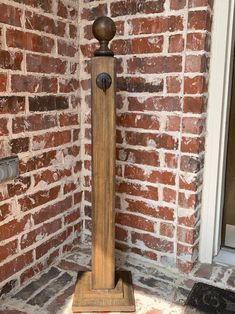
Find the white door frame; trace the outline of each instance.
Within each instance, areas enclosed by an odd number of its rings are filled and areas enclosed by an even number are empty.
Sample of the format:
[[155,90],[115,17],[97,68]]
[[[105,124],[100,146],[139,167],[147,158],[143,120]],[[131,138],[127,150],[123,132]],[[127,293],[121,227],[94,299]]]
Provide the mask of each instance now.
[[213,257],[218,253],[221,243],[221,235],[222,215],[224,192],[225,162],[226,161],[228,121],[230,104],[232,67],[232,56],[234,44],[234,16],[235,0],[215,0],[214,7],[211,55],[209,83],[209,94],[207,116],[207,132],[206,141],[203,189],[201,221],[200,241],[199,258],[200,262],[212,263]]

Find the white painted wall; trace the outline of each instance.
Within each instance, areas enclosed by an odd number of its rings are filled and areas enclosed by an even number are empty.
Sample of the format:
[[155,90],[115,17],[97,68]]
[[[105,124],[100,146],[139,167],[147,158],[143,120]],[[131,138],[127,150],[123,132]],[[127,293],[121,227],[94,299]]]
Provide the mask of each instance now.
[[201,262],[211,263],[213,258],[218,252],[220,248],[221,238],[221,230],[224,187],[224,175],[226,155],[228,118],[230,99],[232,56],[234,45],[234,14],[235,0],[215,0],[214,7],[213,27],[212,34],[211,61],[210,68],[209,91],[206,145],[205,165],[203,193],[201,221],[200,246],[200,253],[199,257]]

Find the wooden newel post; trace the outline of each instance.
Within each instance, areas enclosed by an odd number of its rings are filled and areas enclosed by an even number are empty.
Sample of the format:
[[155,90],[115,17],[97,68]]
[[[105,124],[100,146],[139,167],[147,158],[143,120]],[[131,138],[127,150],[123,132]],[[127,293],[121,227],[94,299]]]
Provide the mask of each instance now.
[[100,48],[95,51],[95,57],[92,58],[92,285],[93,289],[113,289],[115,285],[114,227],[115,191],[115,155],[116,133],[116,115],[115,100],[116,78],[116,60],[113,56],[112,52],[108,47],[108,42],[114,37],[116,30],[115,25],[112,20],[107,17],[101,17],[94,22],[92,30],[94,35],[101,43]]
[[115,168],[116,126],[116,111],[115,102],[116,80],[116,60],[113,56],[113,52],[108,47],[109,41],[115,36],[116,28],[114,23],[109,17],[100,17],[94,23],[92,28],[94,36],[100,43],[100,48],[95,51],[95,55],[92,59],[92,272],[79,272],[73,302],[73,312],[112,311],[135,311],[133,291],[130,272],[115,272]]

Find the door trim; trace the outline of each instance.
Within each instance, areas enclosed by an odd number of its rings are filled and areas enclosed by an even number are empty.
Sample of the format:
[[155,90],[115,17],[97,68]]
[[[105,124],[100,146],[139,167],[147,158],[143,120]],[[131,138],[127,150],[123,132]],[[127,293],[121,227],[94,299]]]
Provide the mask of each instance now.
[[225,169],[229,111],[230,105],[232,69],[232,56],[234,45],[234,16],[235,0],[214,0],[214,8],[210,67],[209,90],[209,94],[207,116],[207,130],[206,143],[202,202],[201,221],[200,239],[199,258],[200,262],[212,263],[213,257],[218,253],[221,243],[222,211],[223,207]]

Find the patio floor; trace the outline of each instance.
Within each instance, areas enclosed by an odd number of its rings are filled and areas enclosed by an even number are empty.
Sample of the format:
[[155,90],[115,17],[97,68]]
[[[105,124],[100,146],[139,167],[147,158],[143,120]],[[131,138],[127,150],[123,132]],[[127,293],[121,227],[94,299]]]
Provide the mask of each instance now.
[[[136,309],[136,313],[141,314],[161,314],[170,313],[174,314],[183,313],[185,309],[184,303],[194,283],[198,281],[208,283],[223,288],[235,291],[235,268],[227,267],[216,265],[198,264],[191,274],[184,274],[164,268],[157,267],[152,263],[147,264],[143,260],[129,257],[119,252],[117,256],[117,264],[119,268],[130,270],[132,273],[135,291]],[[0,300],[0,314],[69,314],[73,313],[71,308],[72,304],[72,296],[78,271],[90,269],[91,260],[90,255],[90,249],[82,247],[78,247],[56,264],[46,271],[35,277],[25,286]]]

